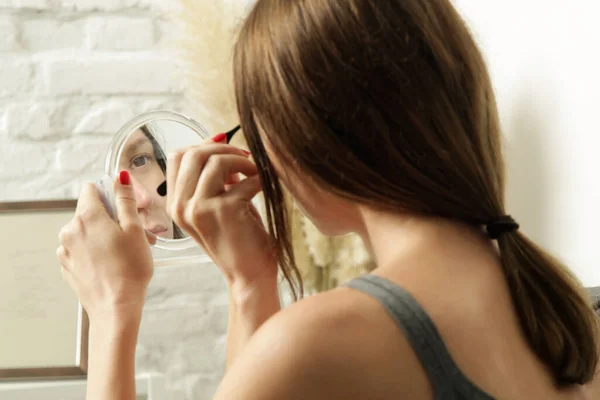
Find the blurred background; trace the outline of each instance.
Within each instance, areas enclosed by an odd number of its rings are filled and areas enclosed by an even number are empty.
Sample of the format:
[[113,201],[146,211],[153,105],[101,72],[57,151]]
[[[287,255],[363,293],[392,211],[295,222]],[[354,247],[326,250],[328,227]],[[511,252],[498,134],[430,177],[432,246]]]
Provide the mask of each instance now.
[[567,3],[554,0],[508,0],[500,1],[454,0],[456,6],[470,24],[485,53],[495,86],[506,142],[506,158],[508,174],[507,209],[521,224],[524,232],[566,262],[586,286],[600,286],[600,258],[597,248],[599,235],[597,227],[600,222],[600,161],[598,150],[600,146],[600,126],[598,119],[600,104],[600,28],[596,20],[600,12],[600,3],[594,0],[573,0]]

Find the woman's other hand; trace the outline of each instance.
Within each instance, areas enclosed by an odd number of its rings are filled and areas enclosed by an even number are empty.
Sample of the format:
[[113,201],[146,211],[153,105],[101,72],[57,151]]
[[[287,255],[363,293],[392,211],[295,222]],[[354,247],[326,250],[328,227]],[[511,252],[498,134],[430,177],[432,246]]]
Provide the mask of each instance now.
[[[168,157],[167,182],[168,191],[167,208],[172,219],[201,245],[225,275],[227,281],[236,294],[242,294],[256,287],[259,282],[266,280],[270,283],[277,278],[277,264],[269,234],[265,229],[258,212],[251,201],[261,190],[260,182],[255,164],[250,160],[247,152],[227,144],[215,142],[215,139],[209,139],[205,143],[176,152]],[[247,178],[240,181],[240,173]]]
[[118,223],[113,220],[106,211],[94,184],[86,184],[79,198],[74,218],[60,231],[59,237],[61,245],[56,252],[62,267],[63,278],[70,284],[89,316],[91,321],[104,316],[111,318],[121,315],[141,315],[146,293],[147,286],[153,274],[153,262],[149,244],[156,240],[143,229],[137,210],[133,189],[127,172],[122,172],[119,179],[114,183]]

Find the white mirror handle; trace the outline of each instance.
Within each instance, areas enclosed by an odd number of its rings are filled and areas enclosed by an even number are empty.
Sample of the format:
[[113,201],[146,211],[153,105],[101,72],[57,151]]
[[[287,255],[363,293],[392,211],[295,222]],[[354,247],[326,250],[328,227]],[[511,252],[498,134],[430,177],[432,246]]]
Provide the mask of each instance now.
[[101,198],[108,213],[113,220],[117,221],[116,209],[114,192],[113,183],[111,179],[108,175],[104,175],[100,180],[96,182],[96,187]]

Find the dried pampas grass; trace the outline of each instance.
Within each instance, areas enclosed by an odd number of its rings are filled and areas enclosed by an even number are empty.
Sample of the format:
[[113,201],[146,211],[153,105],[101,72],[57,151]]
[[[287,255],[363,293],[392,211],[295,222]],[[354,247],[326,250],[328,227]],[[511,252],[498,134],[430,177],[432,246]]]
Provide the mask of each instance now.
[[[195,104],[195,117],[211,132],[218,132],[228,130],[238,124],[232,73],[232,54],[237,32],[252,2],[247,0],[179,0],[181,8],[173,15],[179,27],[176,43],[179,51],[188,90],[187,95]],[[373,269],[375,265],[358,236],[353,234],[333,238],[322,235],[291,200],[288,206],[290,216],[293,245],[298,266],[302,276],[307,294],[323,291],[345,283],[351,279]],[[237,134],[233,144],[243,144],[243,135]],[[261,197],[257,196],[259,205],[264,204]]]
[[180,50],[184,75],[187,85],[187,95],[195,104],[195,117],[211,132],[225,132],[239,124],[238,119],[232,77],[232,65],[233,49],[237,32],[249,8],[249,2],[245,0],[179,0],[181,6],[174,16],[179,23],[179,34],[177,40],[177,46]]

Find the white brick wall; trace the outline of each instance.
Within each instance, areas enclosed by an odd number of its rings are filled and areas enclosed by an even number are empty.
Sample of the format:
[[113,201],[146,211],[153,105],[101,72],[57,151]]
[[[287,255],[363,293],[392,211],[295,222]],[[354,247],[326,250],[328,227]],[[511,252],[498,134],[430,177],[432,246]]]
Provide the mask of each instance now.
[[2,16],[0,19],[0,51],[8,51],[17,49],[17,27],[14,19],[9,16]]
[[[0,136],[2,153],[19,150],[19,154],[1,155],[5,161],[8,157],[20,159],[41,141],[51,146],[57,157],[28,159],[29,175],[19,176],[19,169],[4,162],[0,165],[0,201],[9,201],[73,197],[77,195],[84,180],[95,179],[102,174],[102,162],[70,162],[69,157],[78,158],[77,154],[68,154],[73,149],[93,149],[97,154],[110,141],[110,137],[124,122],[138,113],[160,108],[169,108],[191,114],[183,93],[183,86],[172,49],[166,47],[166,34],[172,35],[174,29],[165,18],[169,9],[175,7],[176,2],[171,0],[0,0]],[[72,175],[61,179],[43,179],[34,171],[46,171],[47,177],[67,172]]]
[[33,88],[35,79],[34,70],[32,63],[25,59],[14,58],[9,55],[3,56],[2,57],[2,62],[0,65],[0,101],[2,105],[7,104],[16,95],[28,92]]
[[[175,31],[164,15],[177,4],[175,0],[0,0],[0,201],[77,198],[82,182],[101,178],[106,149],[111,137],[127,120],[144,111],[166,108],[194,115],[184,95],[182,81],[178,76],[173,54],[166,46]],[[227,297],[222,277],[213,265],[193,266],[158,269],[150,287],[137,354],[137,371],[166,373],[170,399],[210,399],[222,374],[224,363],[224,336],[227,318]]]
[[41,62],[42,88],[47,94],[57,96],[78,94],[91,95],[116,95],[124,93],[139,94],[143,96],[155,94],[160,95],[164,93],[176,93],[182,91],[182,85],[174,79],[172,73],[173,61],[166,59],[164,55],[148,54],[138,54],[132,55],[127,53],[123,55],[102,54],[91,56],[86,55],[77,57],[61,58]]
[[21,43],[24,49],[31,51],[54,50],[66,48],[83,48],[85,38],[83,34],[85,21],[80,19],[74,20],[64,20],[56,19],[51,16],[42,18],[33,18],[21,21]]
[[51,8],[51,3],[50,5],[51,0],[0,0],[0,7],[7,8],[12,8],[20,10],[47,10]]
[[155,22],[152,18],[147,17],[137,18],[126,16],[118,16],[114,17],[97,17],[89,20],[86,29],[86,35],[88,42],[88,46],[93,49],[106,50],[142,50],[151,48],[155,45],[157,37]]

